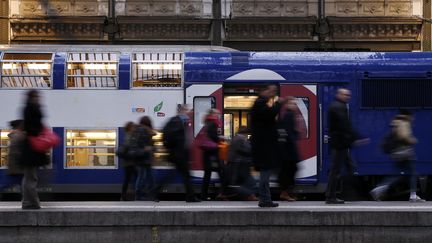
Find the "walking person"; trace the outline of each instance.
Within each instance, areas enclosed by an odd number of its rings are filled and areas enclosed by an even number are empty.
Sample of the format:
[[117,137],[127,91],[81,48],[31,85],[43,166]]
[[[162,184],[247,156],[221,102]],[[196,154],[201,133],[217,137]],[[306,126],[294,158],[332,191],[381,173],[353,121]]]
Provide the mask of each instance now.
[[293,189],[295,185],[295,177],[297,170],[297,164],[299,161],[299,157],[297,145],[297,142],[299,135],[296,124],[296,113],[297,105],[294,97],[288,96],[282,106],[280,115],[278,121],[278,132],[279,136],[278,141],[279,146],[280,168],[278,179],[279,185],[281,190],[280,199],[284,201],[296,201],[296,198],[293,194]]
[[17,185],[21,186],[21,182],[23,178],[23,169],[21,165],[21,160],[23,151],[23,147],[25,142],[25,135],[23,131],[23,120],[14,120],[9,122],[11,130],[8,134],[9,142],[7,160],[7,176],[4,176],[4,181],[2,181],[0,192],[4,191],[5,189],[9,188],[13,189],[13,187]]
[[[48,156],[44,153],[35,151],[30,145],[27,137],[24,147],[22,160],[24,175],[22,183],[22,209],[40,209],[40,200],[37,192],[38,178],[38,167],[49,163]],[[42,131],[43,127],[42,120],[43,116],[40,104],[40,93],[36,90],[31,90],[27,92],[26,99],[26,104],[23,111],[24,125],[24,130],[27,136],[38,136]]]
[[278,207],[277,203],[272,202],[270,188],[270,177],[273,171],[278,165],[278,155],[277,142],[278,136],[276,118],[279,113],[280,107],[280,102],[284,101],[282,100],[274,102],[277,92],[277,87],[274,85],[270,85],[261,91],[254,103],[251,110],[251,141],[253,162],[256,170],[260,172],[259,191],[259,207]]
[[148,116],[145,116],[140,119],[139,125],[137,126],[130,139],[131,149],[137,151],[144,151],[142,152],[136,152],[140,154],[133,157],[133,161],[136,165],[137,175],[135,187],[135,200],[146,201],[151,201],[156,200],[155,195],[153,195],[154,183],[154,177],[152,171],[152,165],[154,158],[154,142],[152,137],[156,135],[153,129],[152,122]]
[[378,201],[383,199],[386,195],[398,182],[407,177],[409,178],[410,192],[409,202],[424,202],[426,201],[417,195],[417,179],[415,161],[416,157],[414,147],[417,141],[412,132],[412,125],[414,118],[413,114],[408,110],[402,109],[392,120],[390,125],[391,129],[392,142],[394,147],[390,153],[390,157],[394,160],[396,166],[400,171],[404,172],[404,176],[392,177],[387,178],[370,192],[371,196]]
[[344,200],[337,198],[336,194],[340,180],[341,170],[345,167],[349,174],[353,174],[354,168],[351,159],[349,150],[354,143],[359,144],[366,143],[369,139],[363,139],[359,140],[359,136],[353,129],[349,116],[348,107],[348,103],[351,97],[351,92],[347,89],[341,88],[337,90],[334,102],[330,106],[328,112],[328,117],[331,153],[331,158],[332,162],[330,168],[326,193],[326,204],[343,204]]
[[226,186],[226,182],[224,174],[224,166],[219,156],[219,149],[220,135],[222,128],[220,117],[220,112],[216,109],[210,109],[207,115],[205,116],[204,127],[203,126],[204,133],[201,138],[201,148],[203,156],[204,174],[201,193],[201,200],[209,200],[208,194],[208,190],[210,182],[212,171],[216,171],[219,176],[221,184],[220,194],[216,197],[223,200],[227,199],[225,192]]
[[[124,177],[122,187],[121,196],[121,200],[124,201],[128,201],[129,199],[127,195],[127,193],[130,181],[136,176],[136,170],[134,161],[130,158],[126,157],[122,158],[122,164],[124,172]],[[125,126],[124,127],[125,135],[122,146],[127,150],[127,148],[130,144],[132,135],[136,128],[136,125],[132,122],[127,122]]]
[[247,136],[248,130],[246,126],[240,126],[237,133],[233,138],[230,145],[228,152],[227,176],[228,184],[238,186],[234,190],[244,199],[250,201],[258,201],[258,198],[254,195],[259,191],[255,180],[252,176],[250,170],[252,165],[251,150],[251,146],[248,140]]
[[[190,120],[188,115],[189,109],[187,105],[183,105],[179,107],[178,114],[170,119],[164,127],[163,132],[163,143],[169,153],[168,159],[170,163],[175,165],[177,172],[179,172],[183,178],[184,185],[186,193],[186,202],[201,202],[194,194],[189,169],[189,156],[191,145],[191,141]],[[165,175],[158,186],[154,191],[158,193],[160,189],[174,177],[173,173]]]

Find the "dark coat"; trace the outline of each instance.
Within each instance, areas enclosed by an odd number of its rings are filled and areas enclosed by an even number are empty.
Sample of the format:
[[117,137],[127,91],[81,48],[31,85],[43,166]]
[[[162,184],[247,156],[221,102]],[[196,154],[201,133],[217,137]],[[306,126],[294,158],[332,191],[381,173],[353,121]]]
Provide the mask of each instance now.
[[[31,103],[27,103],[25,108],[23,112],[24,122],[24,130],[28,136],[38,136],[42,130],[43,126],[42,121],[43,116],[39,105]],[[21,163],[25,166],[38,166],[45,165],[49,163],[49,159],[47,154],[34,151],[31,147],[27,138],[23,150],[22,162]]]
[[283,114],[283,116],[279,118],[278,123],[278,127],[279,139],[278,137],[280,159],[281,163],[291,162],[295,163],[299,162],[299,157],[297,145],[297,142],[299,134],[296,128],[296,124],[295,115],[292,111],[288,110]]
[[[142,126],[138,126],[132,134],[130,138],[129,139],[129,145],[131,149],[140,150],[144,150],[146,155],[140,158],[133,159],[133,161],[137,166],[151,165],[153,161],[154,157],[154,142],[152,138],[155,134],[152,130],[146,127]],[[143,154],[140,151],[139,154]]]
[[9,145],[8,154],[8,174],[11,175],[18,175],[23,174],[23,170],[21,166],[21,160],[23,153],[23,147],[26,140],[25,137],[24,133],[20,131],[14,131],[8,134],[8,135],[10,143]]
[[170,133],[170,146],[167,148],[169,152],[168,160],[172,163],[176,164],[177,163],[187,163],[189,159],[189,154],[190,142],[187,137],[189,132],[189,126],[188,121],[185,121],[178,115],[171,118],[169,122],[164,126],[164,132]]
[[278,163],[277,146],[278,146],[277,141],[278,136],[277,129],[276,116],[278,115],[280,108],[280,104],[276,102],[271,108],[266,104],[269,100],[263,97],[258,97],[255,102],[251,110],[251,141],[253,162],[256,170],[268,170],[277,167]]
[[357,133],[353,129],[349,117],[348,111],[347,104],[336,99],[330,106],[328,112],[328,120],[329,128],[330,144],[333,149],[345,149],[350,148],[354,141],[358,139]]

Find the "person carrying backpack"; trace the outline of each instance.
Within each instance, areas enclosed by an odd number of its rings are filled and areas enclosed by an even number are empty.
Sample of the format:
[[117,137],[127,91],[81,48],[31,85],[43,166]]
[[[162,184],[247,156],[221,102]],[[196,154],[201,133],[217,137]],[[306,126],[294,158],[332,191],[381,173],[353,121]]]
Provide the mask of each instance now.
[[[179,107],[178,114],[170,119],[164,127],[163,130],[163,142],[169,154],[168,157],[169,162],[175,165],[177,171],[182,175],[186,194],[186,202],[198,202],[202,201],[195,197],[192,185],[189,169],[189,155],[191,146],[190,127],[190,120],[188,115],[189,109],[187,105],[183,105]],[[168,183],[168,181],[174,178],[174,174],[168,172],[161,180],[160,184],[155,188],[154,193],[157,194],[164,185]]]
[[415,155],[414,146],[417,142],[417,140],[412,133],[412,124],[414,117],[412,113],[408,110],[402,109],[396,117],[392,121],[390,125],[391,127],[391,132],[386,136],[382,145],[383,151],[389,154],[390,158],[394,161],[399,170],[405,172],[403,176],[387,178],[370,192],[373,199],[379,201],[386,195],[388,191],[402,179],[407,176],[409,177],[410,193],[409,202],[425,202],[425,200],[416,195],[417,187],[417,180],[415,162],[416,157]]

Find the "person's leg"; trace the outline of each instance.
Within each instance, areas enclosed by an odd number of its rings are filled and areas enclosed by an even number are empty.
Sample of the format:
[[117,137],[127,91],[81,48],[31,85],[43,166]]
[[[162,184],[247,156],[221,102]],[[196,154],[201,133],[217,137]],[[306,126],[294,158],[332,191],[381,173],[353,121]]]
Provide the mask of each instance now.
[[128,187],[131,180],[133,176],[135,170],[133,166],[125,166],[124,169],[124,178],[122,186],[122,200],[125,200],[126,198]]
[[149,197],[153,197],[153,195],[151,195],[152,191],[152,190],[154,187],[155,186],[153,173],[151,165],[147,165],[145,166],[146,174],[145,187],[145,191],[148,195],[149,193]]
[[24,175],[22,185],[22,192],[23,196],[22,207],[25,208],[36,208],[40,207],[40,203],[39,198],[37,191],[38,176],[37,175],[37,167],[31,166],[29,166],[24,168]]
[[201,198],[204,200],[206,200],[208,196],[208,191],[209,185],[211,178],[212,168],[210,156],[208,151],[203,151],[203,157],[204,173],[201,191]]
[[329,176],[328,179],[328,183],[326,193],[326,198],[329,199],[336,199],[336,193],[339,180],[340,176],[341,167],[344,159],[346,158],[345,151],[346,150],[332,150],[332,154],[331,155],[332,159]]
[[272,202],[270,188],[269,182],[270,178],[271,172],[270,170],[261,170],[260,173],[259,189],[259,193],[260,203],[267,203]]
[[189,202],[197,202],[201,201],[196,198],[195,197],[192,185],[191,180],[189,169],[189,160],[188,162],[189,155],[188,157],[189,151],[185,150],[178,154],[178,159],[176,164],[176,168],[178,172],[182,175],[185,188],[186,192],[186,201]]
[[144,198],[144,189],[146,177],[147,176],[146,174],[147,172],[145,167],[143,166],[137,166],[137,177],[135,187],[135,199],[138,200],[143,200]]

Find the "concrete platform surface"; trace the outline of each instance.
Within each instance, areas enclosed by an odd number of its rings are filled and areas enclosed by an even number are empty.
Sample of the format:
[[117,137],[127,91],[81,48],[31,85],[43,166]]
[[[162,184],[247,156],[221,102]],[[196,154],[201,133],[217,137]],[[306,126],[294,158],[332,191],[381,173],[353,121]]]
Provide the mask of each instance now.
[[25,243],[30,242],[150,242],[154,243],[163,242],[206,242],[246,242],[250,243],[295,242],[407,242],[411,243],[418,242],[432,242],[432,202],[419,203],[399,202],[348,202],[343,205],[327,205],[323,202],[281,202],[279,208],[258,208],[256,202],[206,202],[196,203],[174,202],[92,202],[41,202],[42,210],[22,210],[19,202],[0,202],[0,243],[7,242]]

